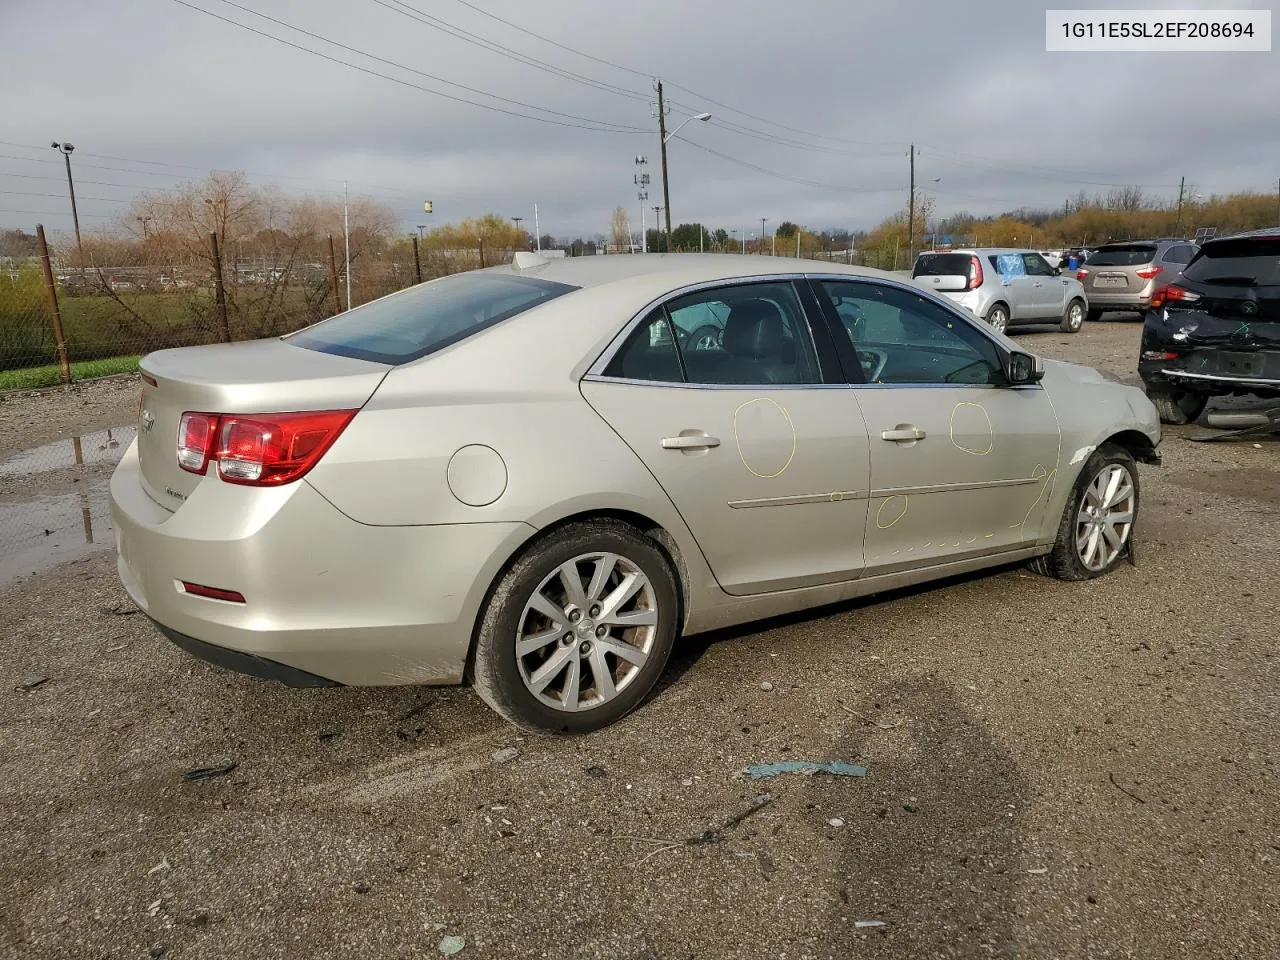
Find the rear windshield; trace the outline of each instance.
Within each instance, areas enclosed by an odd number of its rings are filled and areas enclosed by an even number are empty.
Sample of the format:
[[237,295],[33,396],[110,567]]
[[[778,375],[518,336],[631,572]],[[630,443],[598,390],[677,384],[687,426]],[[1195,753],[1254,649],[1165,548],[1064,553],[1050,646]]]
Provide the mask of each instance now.
[[1136,245],[1110,246],[1097,250],[1087,260],[1087,266],[1119,267],[1137,266],[1151,262],[1154,258],[1157,248],[1153,245]]
[[1230,239],[1208,243],[1200,249],[1199,254],[1183,272],[1187,279],[1202,283],[1241,286],[1280,286],[1280,235],[1263,237]]
[[573,286],[531,278],[491,273],[457,274],[425,283],[364,305],[303,330],[288,338],[294,345],[332,354],[394,365],[415,360],[537,306],[577,289]]
[[953,253],[940,253],[936,254],[922,254],[917,259],[913,273],[913,277],[926,276],[968,276],[971,259],[969,255]]

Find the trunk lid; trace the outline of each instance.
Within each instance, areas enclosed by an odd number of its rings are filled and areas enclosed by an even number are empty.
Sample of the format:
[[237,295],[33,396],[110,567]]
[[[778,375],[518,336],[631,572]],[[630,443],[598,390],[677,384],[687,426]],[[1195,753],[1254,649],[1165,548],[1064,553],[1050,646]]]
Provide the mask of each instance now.
[[1126,244],[1103,247],[1090,256],[1085,266],[1088,272],[1082,282],[1086,291],[1095,290],[1101,293],[1137,293],[1149,282],[1149,278],[1142,278],[1137,275],[1138,270],[1152,267],[1158,248],[1152,244]]
[[202,478],[181,468],[177,461],[177,431],[183,412],[252,414],[360,408],[367,402],[391,368],[384,364],[330,354],[291,345],[286,341],[274,339],[228,344],[163,350],[144,357],[140,364],[144,376],[137,441],[143,486],[151,497],[164,508],[176,511]]

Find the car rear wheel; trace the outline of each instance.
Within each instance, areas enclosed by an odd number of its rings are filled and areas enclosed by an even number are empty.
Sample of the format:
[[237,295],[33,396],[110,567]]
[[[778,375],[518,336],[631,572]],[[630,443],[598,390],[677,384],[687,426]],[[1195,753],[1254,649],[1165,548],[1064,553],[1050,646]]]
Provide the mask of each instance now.
[[1076,333],[1081,329],[1085,318],[1085,306],[1081,300],[1075,299],[1069,303],[1060,323],[1060,329],[1065,332]]
[[1003,303],[996,303],[989,311],[986,318],[986,322],[997,332],[1004,333],[1008,327],[1009,317],[1008,309]]
[[670,561],[657,543],[628,525],[615,521],[595,521],[568,525],[536,543],[499,579],[482,613],[476,639],[472,676],[476,693],[501,716],[524,729],[546,732],[586,732],[604,727],[637,707],[651,690],[667,663],[678,628],[678,593]]
[[1147,393],[1149,399],[1156,408],[1163,423],[1174,425],[1183,425],[1195,422],[1203,412],[1208,402],[1208,396],[1180,391],[1176,391],[1148,388]]
[[1075,581],[1096,578],[1108,572],[1128,555],[1133,528],[1138,516],[1140,490],[1135,459],[1126,449],[1106,443],[1097,449],[1086,461],[1063,513],[1053,549],[1050,553],[1033,561],[1031,566],[1039,573],[1062,580]]

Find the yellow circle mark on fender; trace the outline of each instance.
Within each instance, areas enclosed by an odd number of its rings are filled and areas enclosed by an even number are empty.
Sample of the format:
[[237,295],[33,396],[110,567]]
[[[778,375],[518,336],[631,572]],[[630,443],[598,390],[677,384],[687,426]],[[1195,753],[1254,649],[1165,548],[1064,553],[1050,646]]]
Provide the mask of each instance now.
[[[890,529],[904,517],[908,509],[909,497],[895,495],[887,498],[883,501],[877,511],[876,518],[876,524],[879,529]],[[884,517],[886,507],[895,500],[901,500],[901,506],[897,513],[886,523]]]
[[[733,425],[735,444],[741,461],[746,470],[754,476],[763,479],[771,479],[781,476],[791,464],[797,452],[797,436],[795,426],[787,409],[771,399],[762,397],[749,400],[739,405],[734,412]],[[766,404],[776,409],[790,432],[790,451],[784,463],[773,472],[758,470],[750,463],[743,449],[740,431],[740,419],[744,410],[756,404]]]
[[[990,454],[994,448],[994,431],[989,415],[981,404],[970,402],[957,402],[953,408],[950,419],[949,430],[951,443],[958,449],[966,453],[976,456],[984,456]],[[987,443],[985,449],[967,446],[956,438],[956,419],[962,408],[973,408],[980,412],[982,420],[985,422],[986,438]]]

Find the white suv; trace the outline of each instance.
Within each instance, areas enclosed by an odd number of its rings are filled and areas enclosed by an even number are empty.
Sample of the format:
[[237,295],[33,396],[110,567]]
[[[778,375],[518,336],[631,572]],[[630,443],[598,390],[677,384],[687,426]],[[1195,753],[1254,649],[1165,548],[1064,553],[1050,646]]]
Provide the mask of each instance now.
[[1059,268],[1051,267],[1037,251],[1005,248],[976,248],[923,253],[918,256],[912,274],[916,283],[965,307],[1000,332],[1013,324],[1057,323],[1064,332],[1079,332],[1089,309],[1083,287],[1076,279],[1062,276]]

